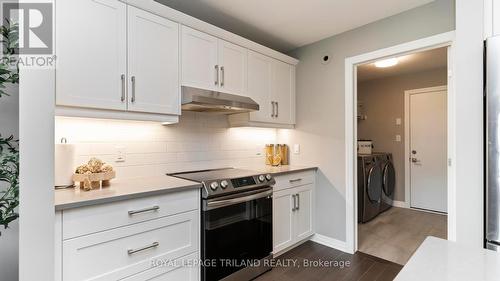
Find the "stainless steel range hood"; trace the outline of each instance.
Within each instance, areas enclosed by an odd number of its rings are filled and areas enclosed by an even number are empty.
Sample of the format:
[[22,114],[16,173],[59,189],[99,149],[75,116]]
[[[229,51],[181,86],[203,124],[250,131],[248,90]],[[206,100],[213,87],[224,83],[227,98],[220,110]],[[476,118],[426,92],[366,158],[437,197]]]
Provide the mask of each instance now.
[[182,110],[190,111],[215,113],[224,114],[232,114],[256,111],[259,111],[259,106],[255,101],[248,97],[230,94],[207,90],[184,86],[182,86]]

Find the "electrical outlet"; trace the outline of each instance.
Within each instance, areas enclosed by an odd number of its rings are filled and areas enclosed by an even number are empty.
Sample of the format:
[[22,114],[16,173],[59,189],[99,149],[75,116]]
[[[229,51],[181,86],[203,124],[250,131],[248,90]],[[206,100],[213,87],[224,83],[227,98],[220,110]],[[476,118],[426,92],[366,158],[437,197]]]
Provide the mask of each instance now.
[[401,118],[396,118],[396,125],[401,125],[402,123],[402,122]]
[[396,139],[395,137],[396,142],[401,142],[401,135],[396,135]]
[[300,144],[294,144],[293,147],[293,153],[296,154],[300,154]]
[[115,146],[115,162],[125,162],[126,160],[126,146],[118,145],[120,146]]

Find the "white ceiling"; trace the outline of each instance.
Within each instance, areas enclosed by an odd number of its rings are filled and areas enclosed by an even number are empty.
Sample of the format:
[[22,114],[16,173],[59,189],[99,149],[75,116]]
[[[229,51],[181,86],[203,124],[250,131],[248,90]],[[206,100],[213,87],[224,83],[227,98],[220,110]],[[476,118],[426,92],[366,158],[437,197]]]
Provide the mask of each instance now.
[[447,47],[424,51],[415,53],[397,57],[399,62],[395,66],[384,68],[378,68],[372,63],[365,64],[357,67],[357,81],[364,81],[405,74],[415,73],[433,69],[442,68],[447,66]]
[[355,28],[402,12],[433,1],[435,0],[154,0],[180,11],[259,43],[284,52]]

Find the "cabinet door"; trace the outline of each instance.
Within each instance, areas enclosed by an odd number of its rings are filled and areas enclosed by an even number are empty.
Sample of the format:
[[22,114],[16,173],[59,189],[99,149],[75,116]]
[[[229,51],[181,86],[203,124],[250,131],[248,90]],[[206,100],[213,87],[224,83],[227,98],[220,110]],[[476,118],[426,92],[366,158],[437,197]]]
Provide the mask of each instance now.
[[121,280],[126,281],[141,281],[145,280],[152,281],[196,281],[200,280],[200,266],[189,265],[194,261],[199,259],[199,254],[197,252],[186,256],[174,261],[167,261],[173,265],[163,266],[158,266],[131,276]]
[[[199,250],[199,210],[192,211],[147,221],[127,226],[107,230],[63,241],[63,280],[92,280],[96,281],[113,280],[122,280],[126,277],[151,269],[151,263],[152,259],[161,260],[174,260],[195,252]],[[140,280],[150,280],[145,278]]]
[[181,53],[182,61],[182,85],[205,89],[212,90],[217,89],[220,81],[217,58],[218,46],[218,40],[217,38],[182,25]]
[[272,95],[272,100],[276,101],[275,108],[275,123],[284,124],[295,124],[295,67],[286,63],[280,61],[274,60],[273,66]]
[[246,95],[247,85],[247,49],[223,40],[219,40],[219,54],[218,54],[220,69],[220,91],[240,95]]
[[56,53],[57,57],[56,76],[56,105],[122,110],[126,110],[126,89],[125,85],[126,65],[126,4],[116,0],[73,0],[71,1],[58,1],[56,8],[57,23],[56,28]]
[[293,206],[292,189],[288,189],[273,193],[273,253],[277,253],[286,248],[294,243],[293,234],[293,223],[294,215],[292,210]]
[[128,71],[129,87],[128,110],[133,111],[166,114],[180,115],[179,59],[179,49],[178,45],[179,37],[179,25],[176,23],[142,10],[129,6],[128,9]]
[[273,59],[255,52],[248,50],[248,82],[247,95],[259,104],[260,111],[250,112],[250,121],[267,122],[274,122],[271,100],[271,87],[272,69]]
[[294,188],[294,192],[296,195],[297,209],[294,213],[294,236],[297,242],[306,238],[313,234],[313,185],[309,184],[301,187]]

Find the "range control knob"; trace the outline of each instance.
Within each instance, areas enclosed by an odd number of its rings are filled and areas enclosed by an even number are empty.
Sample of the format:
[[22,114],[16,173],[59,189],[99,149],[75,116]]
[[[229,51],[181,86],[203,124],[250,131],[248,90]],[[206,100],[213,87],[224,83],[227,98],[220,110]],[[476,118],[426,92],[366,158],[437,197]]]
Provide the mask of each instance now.
[[221,188],[223,188],[224,189],[228,187],[229,184],[227,180],[223,180],[223,182],[222,180],[220,184]]
[[210,188],[215,191],[217,189],[219,185],[217,182],[213,182],[210,184]]
[[264,182],[265,180],[265,176],[264,175],[260,175],[258,178],[259,182]]
[[265,177],[269,182],[272,178],[273,177],[269,174],[268,173]]

